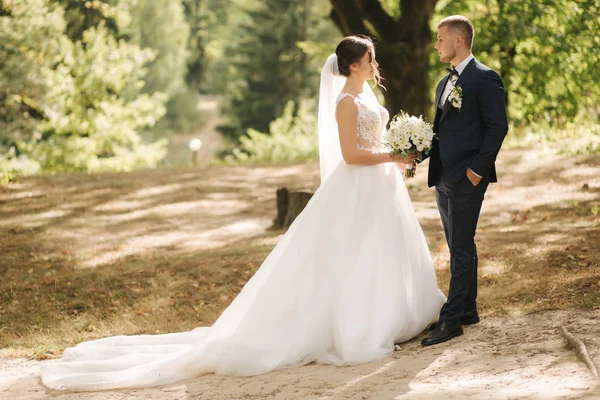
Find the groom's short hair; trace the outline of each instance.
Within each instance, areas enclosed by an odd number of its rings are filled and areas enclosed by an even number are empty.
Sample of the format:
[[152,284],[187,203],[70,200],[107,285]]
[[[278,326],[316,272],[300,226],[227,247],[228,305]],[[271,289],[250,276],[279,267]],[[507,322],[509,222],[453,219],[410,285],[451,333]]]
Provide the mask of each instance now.
[[459,15],[455,15],[444,18],[440,21],[437,26],[437,30],[444,26],[446,26],[453,30],[457,30],[460,31],[461,35],[464,39],[466,45],[471,49],[475,32],[473,23],[467,18],[463,16]]

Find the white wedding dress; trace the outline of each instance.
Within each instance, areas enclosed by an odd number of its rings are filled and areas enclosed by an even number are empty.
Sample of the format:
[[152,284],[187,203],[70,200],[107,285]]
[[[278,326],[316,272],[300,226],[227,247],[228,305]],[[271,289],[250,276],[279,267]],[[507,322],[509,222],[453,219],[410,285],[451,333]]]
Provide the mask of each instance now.
[[[42,381],[46,386],[56,389],[91,390],[162,385],[210,373],[226,375],[255,375],[286,367],[296,367],[312,362],[345,365],[375,361],[391,355],[395,342],[406,341],[418,335],[437,317],[446,296],[438,289],[432,261],[425,238],[415,215],[400,169],[394,163],[371,166],[351,166],[339,161],[330,170],[311,200],[255,274],[231,304],[211,327],[200,327],[189,332],[157,335],[119,336],[81,343],[65,351],[62,359],[42,364]],[[355,100],[359,110],[357,147],[374,151],[382,147],[381,139],[388,119],[387,111],[379,105],[371,91],[366,91]],[[342,93],[337,100],[349,95]]]

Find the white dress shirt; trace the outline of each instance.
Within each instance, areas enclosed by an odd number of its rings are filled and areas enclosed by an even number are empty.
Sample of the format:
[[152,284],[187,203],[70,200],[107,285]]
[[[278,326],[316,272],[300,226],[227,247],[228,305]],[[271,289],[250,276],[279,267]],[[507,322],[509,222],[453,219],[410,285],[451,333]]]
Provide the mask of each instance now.
[[[440,99],[440,103],[438,107],[443,108],[444,104],[456,82],[459,78],[453,74],[448,80],[445,88]],[[468,57],[455,67],[459,75],[463,72],[467,65],[474,57],[471,53]]]

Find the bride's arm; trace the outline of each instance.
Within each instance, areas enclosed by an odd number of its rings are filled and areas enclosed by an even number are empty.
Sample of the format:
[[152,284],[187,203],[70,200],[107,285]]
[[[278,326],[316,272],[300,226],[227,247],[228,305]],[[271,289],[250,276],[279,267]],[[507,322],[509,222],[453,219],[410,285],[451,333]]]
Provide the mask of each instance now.
[[393,156],[389,153],[372,153],[369,151],[359,149],[357,145],[357,140],[358,136],[357,127],[358,108],[351,97],[346,97],[339,102],[336,111],[336,116],[341,149],[343,158],[346,164],[353,165],[361,165],[365,166],[393,162],[404,164],[411,163],[408,159],[398,156]]

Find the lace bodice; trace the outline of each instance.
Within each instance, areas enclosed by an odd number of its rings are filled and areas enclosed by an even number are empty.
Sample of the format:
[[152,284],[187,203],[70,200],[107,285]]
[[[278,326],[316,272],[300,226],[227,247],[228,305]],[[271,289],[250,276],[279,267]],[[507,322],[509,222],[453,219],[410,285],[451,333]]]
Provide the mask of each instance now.
[[357,125],[357,130],[358,134],[357,141],[357,145],[359,149],[375,152],[380,152],[383,148],[383,138],[389,118],[389,114],[387,110],[377,102],[377,99],[372,94],[362,93],[356,97],[346,92],[343,92],[338,96],[337,103],[346,97],[352,97],[358,108]]

